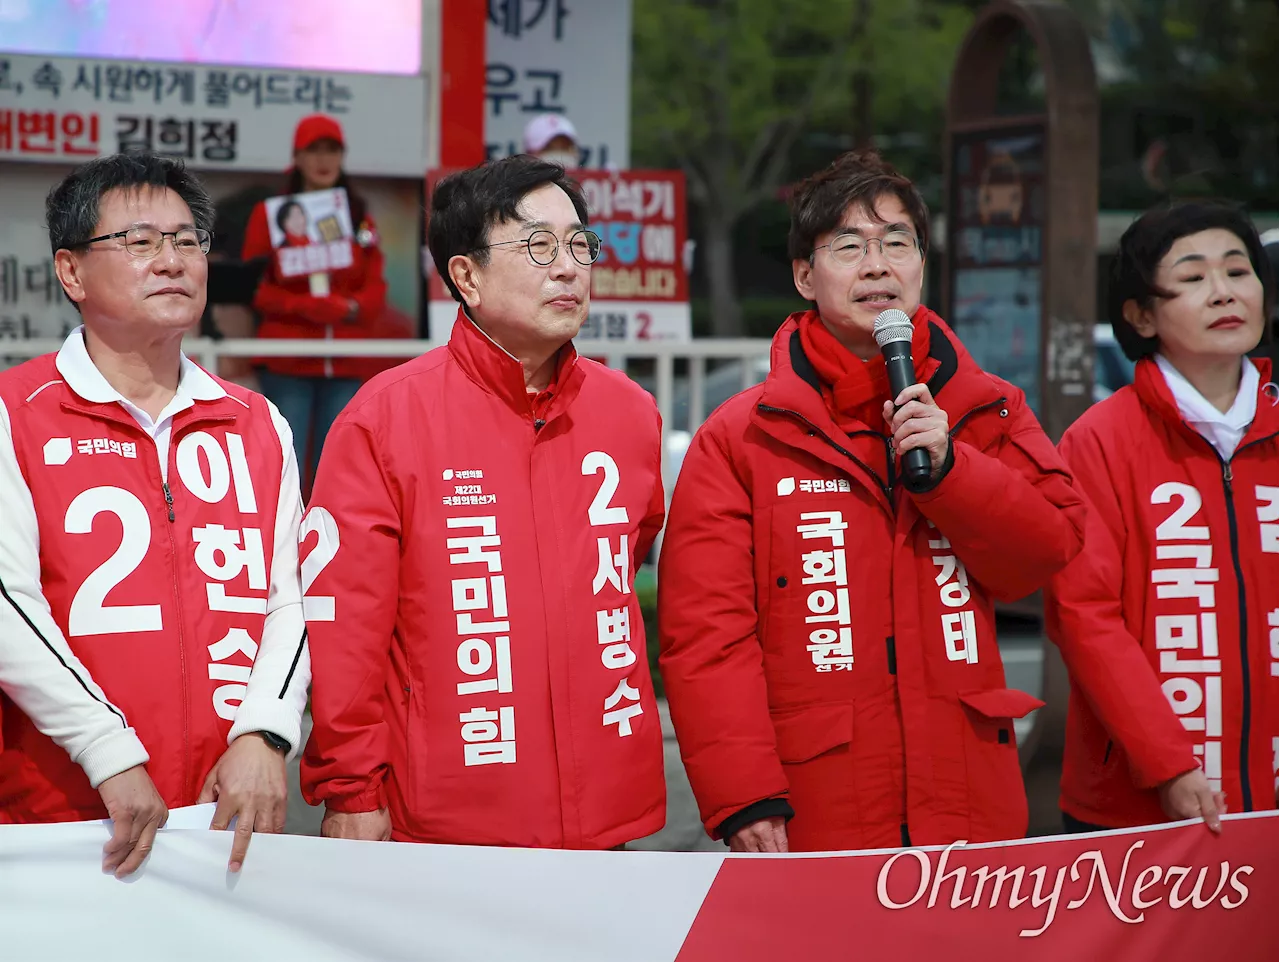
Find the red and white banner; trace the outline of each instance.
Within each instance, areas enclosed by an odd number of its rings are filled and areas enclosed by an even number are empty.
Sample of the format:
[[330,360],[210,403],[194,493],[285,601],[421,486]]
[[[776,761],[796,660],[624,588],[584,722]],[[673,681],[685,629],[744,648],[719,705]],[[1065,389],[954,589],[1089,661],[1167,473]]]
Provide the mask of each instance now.
[[[601,255],[593,268],[589,314],[575,341],[581,351],[591,354],[604,344],[657,340],[689,341],[692,337],[688,279],[687,218],[684,175],[678,171],[613,171],[575,170],[570,173],[582,186],[590,214],[590,226],[602,239]],[[457,302],[452,299],[433,266],[427,263],[430,336],[437,344],[446,341],[457,314]],[[439,170],[427,174],[428,197],[437,181],[450,171]]]
[[[790,856],[736,856],[712,853],[582,852],[354,842],[293,836],[255,836],[242,874],[225,872],[232,836],[198,829],[166,828],[141,872],[127,884],[98,871],[107,831],[100,823],[0,827],[0,959],[92,958],[96,962],[164,958],[225,962],[229,958],[332,960],[450,959],[582,962],[776,962],[780,959],[1011,960],[1274,960],[1277,956],[1277,812],[1227,817],[1221,837],[1197,823],[975,846]],[[184,824],[207,824],[212,806],[205,806]]]
[[828,857],[728,859],[722,867],[678,956],[679,961],[868,958],[968,960],[1118,960],[1229,959],[1233,962],[1277,958],[1277,818],[1275,812],[1230,818],[1216,837],[1200,822],[1133,830],[980,845]]

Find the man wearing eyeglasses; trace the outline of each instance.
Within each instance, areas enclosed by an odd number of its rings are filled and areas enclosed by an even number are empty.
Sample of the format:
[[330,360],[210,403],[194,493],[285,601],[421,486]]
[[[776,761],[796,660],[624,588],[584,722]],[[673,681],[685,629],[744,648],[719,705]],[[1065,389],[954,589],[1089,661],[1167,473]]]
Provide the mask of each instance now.
[[[1007,686],[996,639],[993,600],[1028,596],[1081,550],[1084,507],[1070,476],[1018,389],[982,371],[940,317],[921,304],[929,215],[913,184],[872,152],[847,154],[796,187],[789,240],[796,289],[815,307],[787,318],[775,337],[768,380],[723,404],[698,431],[682,465],[660,563],[660,664],[685,765],[707,830],[737,851],[764,852],[870,848],[1012,838],[1025,834],[1028,816],[1012,726],[1041,702]],[[916,384],[893,396],[873,332],[876,318],[892,308],[910,317]],[[908,490],[898,460],[915,448],[927,451],[931,474]]]
[[592,265],[601,251],[580,190],[559,165],[519,155],[455,174],[439,182],[430,201],[429,246],[438,271],[461,306],[447,344],[368,382],[329,432],[303,531],[303,586],[314,664],[313,729],[302,764],[303,795],[326,806],[322,834],[342,838],[583,849],[611,849],[661,829],[666,814],[661,732],[647,664],[643,623],[633,580],[663,521],[659,418],[653,398],[623,375],[577,355],[571,342],[587,315]]
[[212,204],[202,185],[176,161],[133,153],[96,159],[71,172],[48,196],[46,213],[57,276],[83,321],[58,351],[0,373],[0,715],[0,822],[39,822],[113,818],[115,832],[105,848],[103,868],[123,878],[142,864],[170,808],[217,800],[212,827],[222,829],[238,818],[229,867],[238,872],[252,832],[281,832],[286,801],[285,756],[298,744],[309,673],[297,564],[297,537],[302,511],[289,426],[263,397],[205,373],[182,354],[181,341],[204,311]]

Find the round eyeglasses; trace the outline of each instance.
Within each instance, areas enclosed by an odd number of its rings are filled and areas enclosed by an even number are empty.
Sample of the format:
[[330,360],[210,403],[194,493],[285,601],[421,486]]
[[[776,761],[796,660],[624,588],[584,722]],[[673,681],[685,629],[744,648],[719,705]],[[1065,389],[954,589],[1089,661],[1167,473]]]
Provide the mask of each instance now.
[[914,262],[918,258],[920,250],[918,241],[914,234],[907,231],[898,230],[888,232],[881,238],[866,238],[854,233],[840,234],[828,244],[814,248],[814,253],[826,247],[835,261],[842,266],[853,266],[859,264],[865,256],[872,242],[879,243],[882,255],[888,262],[901,265]]
[[[485,245],[474,250],[481,250],[513,245],[525,245],[532,261],[539,266],[551,266],[555,261],[559,252],[560,241],[553,232],[546,230],[536,230],[527,238]],[[567,240],[568,250],[575,261],[584,266],[590,266],[598,259],[601,248],[601,238],[593,231],[584,229],[574,232]]]
[[152,257],[159,253],[166,237],[172,237],[175,250],[180,254],[190,256],[207,254],[211,245],[212,233],[200,228],[186,228],[167,232],[151,227],[135,227],[124,231],[120,231],[91,238],[77,246],[86,247],[95,242],[119,238],[123,239],[122,247],[132,255],[139,257]]

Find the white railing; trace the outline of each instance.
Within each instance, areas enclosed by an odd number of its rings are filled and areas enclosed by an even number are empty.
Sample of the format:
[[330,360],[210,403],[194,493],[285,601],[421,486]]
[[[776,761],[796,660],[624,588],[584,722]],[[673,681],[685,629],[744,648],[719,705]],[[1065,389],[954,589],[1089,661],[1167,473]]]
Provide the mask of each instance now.
[[[603,360],[611,367],[628,373],[654,394],[663,421],[662,465],[664,488],[669,501],[687,442],[716,404],[763,379],[768,364],[771,341],[767,339],[710,339],[685,342],[578,344],[581,354]],[[343,340],[225,339],[189,338],[182,344],[187,355],[212,372],[221,357],[382,357],[412,359],[440,345],[425,340],[357,339]],[[1032,677],[1019,679],[1025,689],[1036,676],[1041,680],[1035,690],[1051,703],[1052,711],[1036,711],[1015,725],[1024,766],[1037,751],[1042,737],[1049,737],[1051,752],[1061,736],[1045,729],[1060,729],[1065,708],[1065,670],[1056,656],[1045,659],[1041,650],[1048,642],[1036,636],[1023,651],[1012,651],[1010,669]],[[58,351],[62,341],[47,339],[0,343],[0,370],[8,359],[21,359]],[[631,361],[653,361],[653,375],[631,373]],[[729,362],[711,373],[708,362]],[[677,361],[686,369],[682,379],[676,376]],[[665,532],[659,533],[655,546],[655,558]],[[1002,654],[1008,653],[1009,643],[1002,638]],[[1013,649],[1021,642],[1013,638]]]
[[[583,355],[600,359],[611,367],[628,373],[654,394],[664,427],[663,458],[664,483],[669,496],[684,448],[690,436],[718,403],[763,379],[767,366],[771,341],[767,339],[706,339],[686,342],[587,342],[577,345]],[[413,358],[440,345],[422,339],[375,339],[305,340],[237,338],[221,339],[187,338],[182,345],[187,355],[210,371],[216,371],[220,357],[358,357]],[[55,339],[0,342],[0,357],[16,360],[58,351],[63,343]],[[632,370],[637,362],[650,362],[654,364],[652,376]],[[709,372],[708,362],[729,362]],[[683,377],[677,378],[677,362],[682,361]]]

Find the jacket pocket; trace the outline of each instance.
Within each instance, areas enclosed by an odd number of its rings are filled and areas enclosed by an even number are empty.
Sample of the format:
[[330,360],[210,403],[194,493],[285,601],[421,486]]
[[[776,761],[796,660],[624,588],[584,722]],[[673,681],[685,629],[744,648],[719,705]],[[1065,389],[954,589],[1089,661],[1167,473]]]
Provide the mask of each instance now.
[[964,692],[957,694],[965,716],[964,745],[969,801],[969,841],[986,841],[1022,837],[1027,829],[1027,804],[1018,755],[1014,721],[1043,706],[1044,702],[1020,690],[1003,688]]
[[853,722],[853,706],[851,702],[813,705],[771,712],[780,760],[785,764],[797,764],[808,761],[851,742]]
[[1012,719],[1024,717],[1032,711],[1045,706],[1044,702],[1020,690],[1004,688],[1005,689],[990,689],[958,693],[960,701],[979,715],[990,720],[1007,721],[1011,723]]

